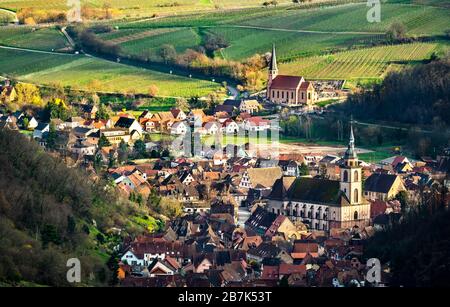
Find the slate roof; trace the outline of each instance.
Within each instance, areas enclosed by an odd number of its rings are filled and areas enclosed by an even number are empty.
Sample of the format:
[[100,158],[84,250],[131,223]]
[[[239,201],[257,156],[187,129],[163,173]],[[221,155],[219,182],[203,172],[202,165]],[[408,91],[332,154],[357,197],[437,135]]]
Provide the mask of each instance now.
[[230,105],[223,105],[225,104],[216,106],[214,112],[216,113],[221,112],[225,112],[229,114],[232,114],[235,108],[234,106]]
[[269,199],[278,200],[286,199],[291,200],[312,203],[321,203],[335,205],[348,203],[344,193],[340,191],[340,185],[339,181],[324,179],[302,177],[293,179],[291,186],[287,187],[292,179],[277,180],[274,185],[271,193],[268,197]]
[[116,121],[115,127],[126,128],[130,128],[133,123],[134,123],[135,119],[131,118],[124,117],[120,117],[117,122]]
[[282,200],[288,197],[288,191],[291,186],[295,180],[295,177],[283,177],[281,178],[276,180],[274,184],[270,196],[269,194],[270,199],[277,200]]
[[245,223],[245,226],[250,228],[262,235],[266,233],[267,230],[273,223],[276,220],[277,216],[276,214],[268,211],[260,207],[257,207],[253,213]]
[[365,191],[368,191],[382,193],[388,193],[395,181],[397,177],[397,175],[387,174],[383,174],[375,173],[366,179],[364,183],[364,187]]
[[239,108],[240,104],[241,104],[241,100],[226,99],[223,104],[224,105],[229,106],[233,106],[235,108]]
[[46,129],[49,124],[47,123],[41,123],[43,122],[39,123],[37,127],[34,129],[38,131],[42,131],[42,130]]
[[277,257],[281,250],[276,246],[273,244],[266,242],[262,242],[258,247],[250,249],[248,252],[248,254],[262,258],[273,258]]

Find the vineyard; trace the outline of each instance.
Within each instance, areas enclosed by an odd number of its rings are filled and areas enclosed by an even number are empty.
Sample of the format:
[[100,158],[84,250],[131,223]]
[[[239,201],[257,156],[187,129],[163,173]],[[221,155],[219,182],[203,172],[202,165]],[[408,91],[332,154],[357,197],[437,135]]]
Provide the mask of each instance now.
[[[151,0],[143,1],[145,0],[80,0],[83,7],[102,8],[106,2],[110,4],[112,8],[119,12],[119,17],[141,17],[150,16],[154,14],[176,14],[180,12],[195,12],[209,10],[237,8],[260,6],[262,2],[259,0],[172,0],[159,0],[155,1]],[[67,0],[1,0],[1,7],[16,10],[23,8],[36,8],[46,10],[68,10]],[[291,3],[291,0],[279,0],[279,4],[286,3]]]
[[141,69],[129,66],[81,56],[44,54],[0,49],[0,74],[14,77],[20,80],[41,84],[52,84],[56,83],[82,89],[98,90],[107,92],[148,93],[149,85],[156,85],[158,89],[158,95],[165,96],[183,96],[188,97],[196,95],[203,96],[220,88],[217,83],[162,73],[146,69]]
[[222,54],[228,59],[244,59],[256,54],[265,54],[271,50],[272,44],[276,44],[278,59],[286,59],[315,54],[321,54],[332,51],[345,49],[351,46],[365,46],[383,39],[383,36],[377,35],[365,35],[335,34],[305,33],[287,32],[270,30],[249,29],[223,26],[215,28],[208,29],[209,32],[221,35],[230,43],[230,47],[223,50]]
[[408,34],[415,35],[434,35],[443,34],[445,30],[449,28],[450,10],[444,9],[438,7],[397,4],[390,4],[384,3],[381,7],[381,22],[373,23],[369,23],[366,18],[367,8],[366,4],[353,4],[324,8],[316,8],[308,10],[281,10],[275,14],[268,15],[263,18],[253,18],[251,15],[247,20],[243,20],[238,23],[242,25],[257,26],[267,28],[278,28],[298,30],[331,31],[329,32],[347,31],[385,32],[393,22],[401,22],[406,26]]
[[193,29],[171,29],[165,32],[146,37],[142,39],[131,40],[120,44],[124,52],[148,57],[153,57],[157,56],[161,47],[165,44],[170,44],[174,46],[177,52],[183,52],[189,48],[194,48],[200,45],[201,39]]
[[393,45],[367,48],[342,52],[330,55],[308,57],[279,65],[279,69],[284,74],[301,75],[307,78],[318,79],[347,79],[370,78],[380,78],[388,71],[399,65],[403,65],[417,61],[422,61],[429,58],[439,45],[431,43],[411,43],[413,44]]
[[0,30],[0,44],[10,46],[33,49],[50,51],[53,50],[59,50],[68,47],[68,44],[65,38],[61,32],[55,28],[46,28],[34,29],[31,27],[2,27]]

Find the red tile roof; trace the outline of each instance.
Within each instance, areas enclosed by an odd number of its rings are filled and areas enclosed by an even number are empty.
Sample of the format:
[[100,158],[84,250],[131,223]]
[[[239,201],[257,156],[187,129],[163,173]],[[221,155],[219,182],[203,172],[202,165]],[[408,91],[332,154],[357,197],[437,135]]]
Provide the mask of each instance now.
[[278,75],[273,79],[271,84],[271,88],[276,89],[281,89],[285,90],[290,89],[297,89],[298,86],[302,83],[303,77],[293,76],[282,75]]
[[302,90],[307,90],[310,84],[310,82],[306,81],[304,82],[302,82],[301,85],[299,89]]
[[279,269],[279,274],[282,275],[288,275],[296,273],[301,274],[306,274],[306,265],[298,265],[283,263],[281,263]]

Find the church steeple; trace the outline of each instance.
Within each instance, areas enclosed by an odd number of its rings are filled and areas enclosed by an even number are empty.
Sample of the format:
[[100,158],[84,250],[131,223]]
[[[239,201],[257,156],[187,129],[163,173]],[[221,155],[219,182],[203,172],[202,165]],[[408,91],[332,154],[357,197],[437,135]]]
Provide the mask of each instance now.
[[270,63],[269,68],[269,72],[274,71],[278,72],[277,64],[276,53],[275,44],[273,44],[272,50],[272,54]]
[[352,159],[357,159],[357,156],[356,151],[354,146],[355,144],[355,140],[353,130],[353,120],[351,120],[350,123],[350,135],[348,147],[345,153],[344,158],[345,159],[347,160]]
[[351,119],[350,124],[350,134],[348,147],[343,157],[344,161],[343,165],[340,168],[340,172],[341,176],[340,181],[340,187],[341,191],[345,193],[351,205],[356,204],[360,204],[362,201],[362,169],[358,160],[355,148],[355,139],[353,129],[353,119]]
[[268,83],[269,88],[274,78],[278,75],[278,71],[276,55],[275,44],[273,44],[272,50],[272,54],[271,59],[269,65],[269,70]]

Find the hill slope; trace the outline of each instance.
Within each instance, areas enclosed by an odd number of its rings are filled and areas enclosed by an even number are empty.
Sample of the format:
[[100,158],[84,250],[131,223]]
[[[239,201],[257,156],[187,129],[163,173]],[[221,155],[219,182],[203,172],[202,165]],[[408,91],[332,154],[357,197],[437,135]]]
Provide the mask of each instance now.
[[101,183],[94,184],[87,179],[87,175],[76,169],[68,169],[64,163],[45,152],[34,142],[30,142],[26,137],[15,132],[0,130],[0,205],[0,283],[13,285],[34,284],[57,286],[67,286],[66,275],[68,258],[77,257],[81,261],[82,285],[104,285],[111,282],[113,274],[106,265],[114,247],[121,241],[121,236],[114,234],[113,227],[122,228],[122,236],[144,230],[127,219],[143,213],[127,201],[117,199],[113,188],[107,188]]

